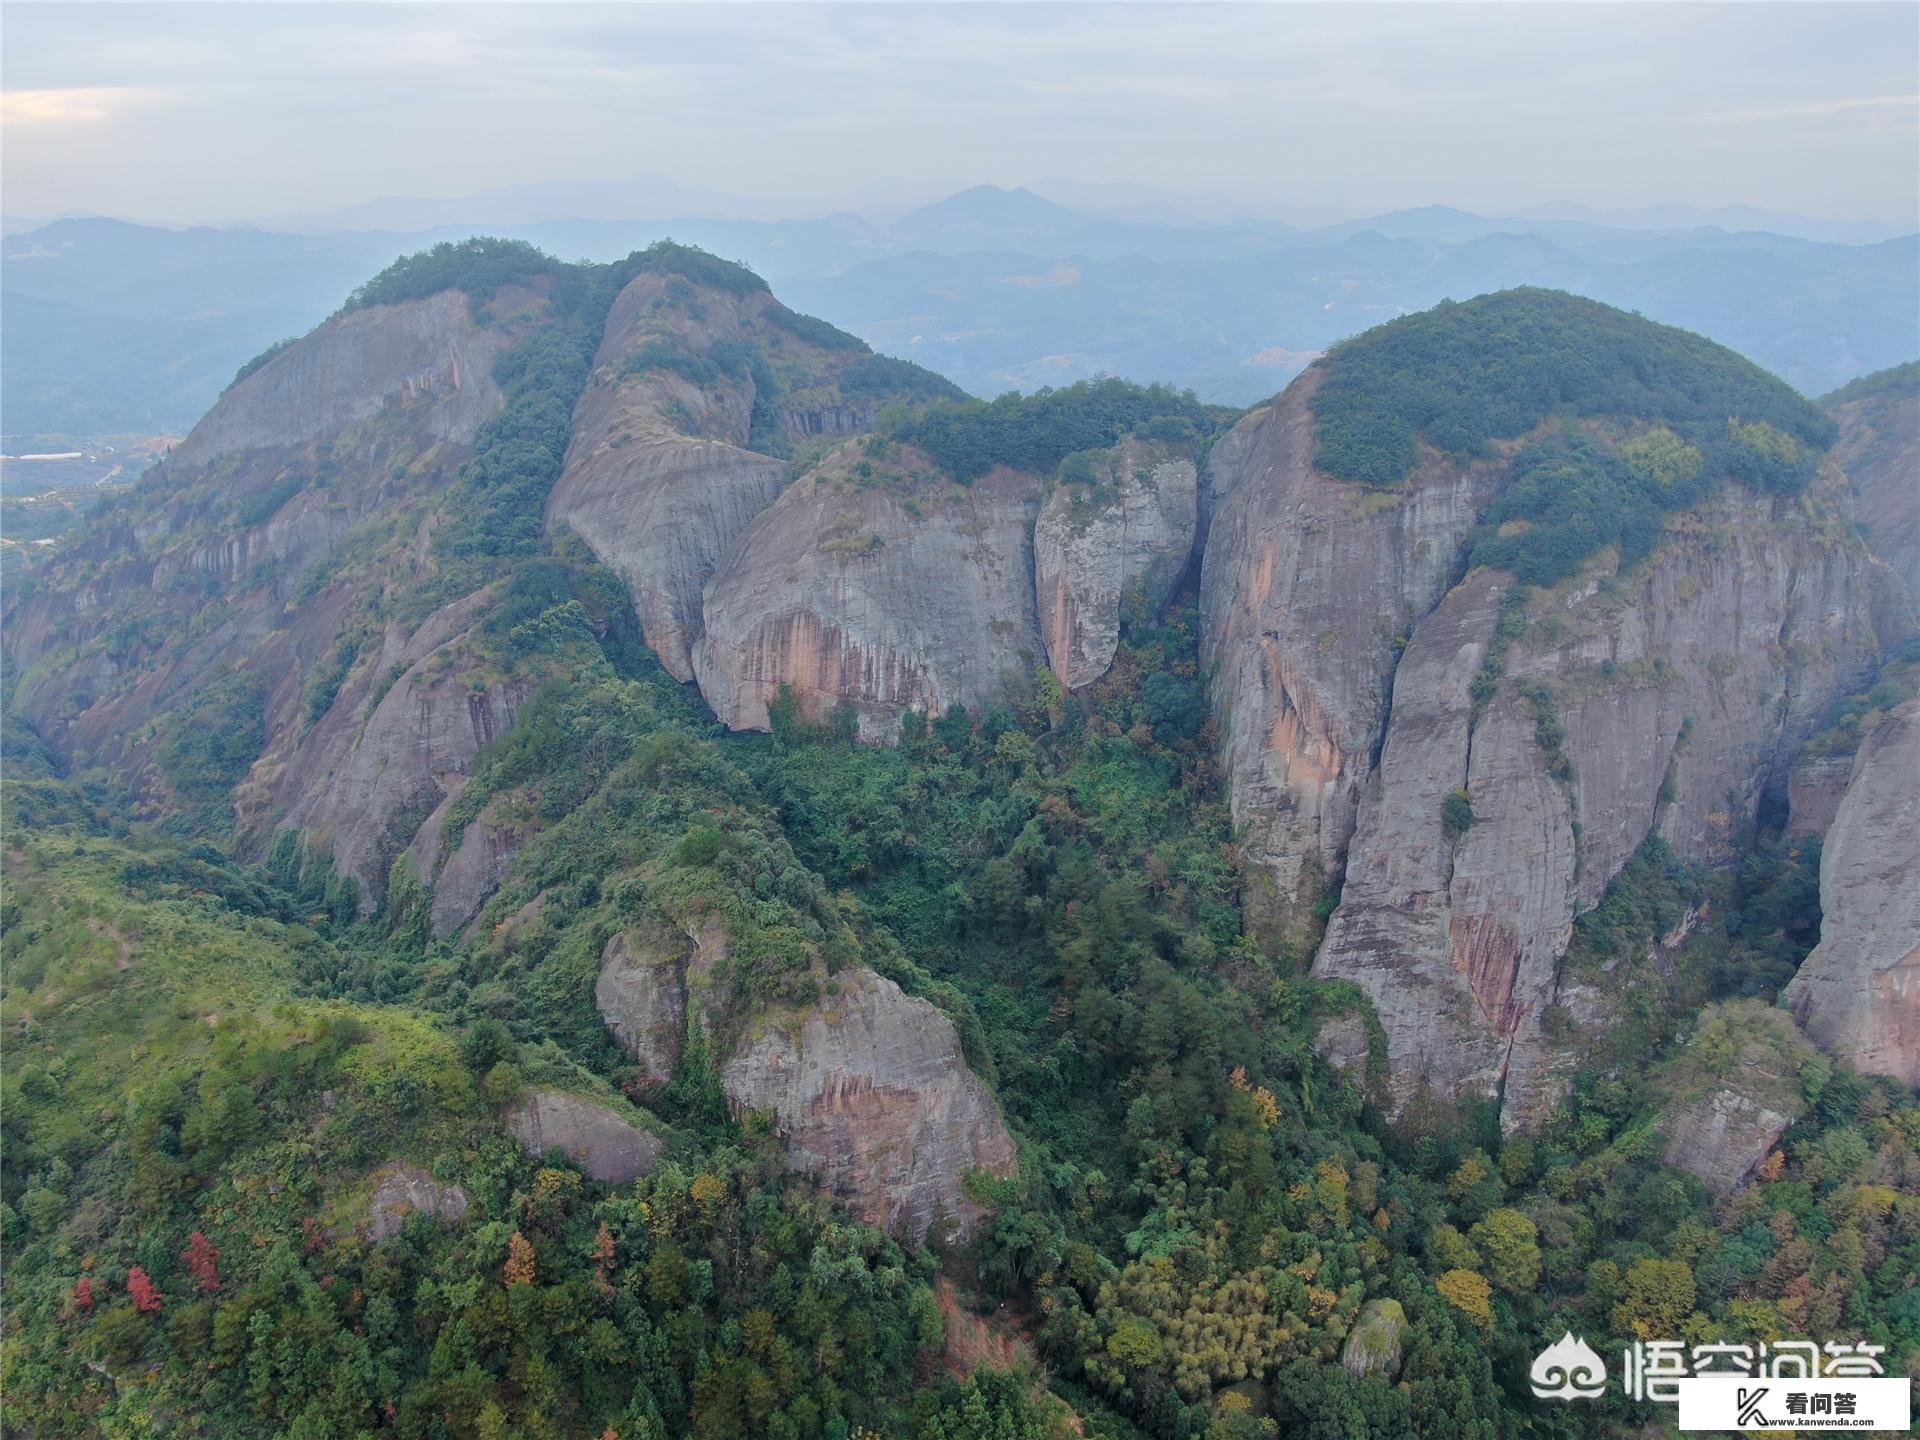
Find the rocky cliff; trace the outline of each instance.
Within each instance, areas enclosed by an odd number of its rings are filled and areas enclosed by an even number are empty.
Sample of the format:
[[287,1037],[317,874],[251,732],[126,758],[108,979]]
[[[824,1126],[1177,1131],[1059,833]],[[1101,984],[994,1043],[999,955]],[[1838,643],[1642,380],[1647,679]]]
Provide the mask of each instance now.
[[169,714],[222,673],[236,673],[263,693],[269,734],[283,744],[305,719],[303,681],[332,652],[369,588],[351,581],[315,586],[310,574],[342,541],[449,483],[479,428],[503,403],[492,373],[501,356],[542,322],[546,301],[537,291],[515,287],[477,311],[460,292],[345,312],[240,380],[137,492],[106,511],[19,586],[6,619],[6,645],[16,678],[9,699],[63,760],[117,766],[150,798],[162,794],[150,763]]
[[853,709],[863,738],[892,741],[907,708],[938,714],[957,704],[976,709],[1013,696],[1043,662],[1044,651],[1033,601],[1033,526],[1041,498],[1039,481],[1003,468],[966,487],[934,484],[917,490],[860,483],[845,453],[792,486],[754,522],[706,588],[706,631],[694,662],[702,692],[722,722],[735,729],[764,729],[781,687],[791,685],[807,714],[817,718],[842,705]]
[[1372,997],[1388,1037],[1389,1089],[1399,1104],[1422,1092],[1499,1096],[1509,1124],[1530,1123],[1554,1100],[1573,1048],[1550,1037],[1562,957],[1575,915],[1593,906],[1648,834],[1659,834],[1687,861],[1724,860],[1767,787],[1783,785],[1793,755],[1827,705],[1872,670],[1883,642],[1874,620],[1890,616],[1884,571],[1843,533],[1794,506],[1728,489],[1706,507],[1673,520],[1652,558],[1623,572],[1605,560],[1513,611],[1496,684],[1475,686],[1499,640],[1512,582],[1499,571],[1476,571],[1418,626],[1400,665],[1380,763],[1359,812],[1341,899],[1315,963],[1315,974],[1357,981]]
[[922,1238],[939,1222],[949,1236],[969,1227],[980,1211],[964,1192],[966,1174],[977,1169],[1003,1176],[1013,1172],[1016,1149],[985,1086],[967,1068],[952,1023],[928,1002],[907,996],[891,981],[863,969],[836,975],[823,999],[798,1014],[772,1016],[744,1042],[722,1072],[725,1091],[736,1108],[769,1112],[787,1148],[789,1166],[816,1177],[864,1221]]
[[1353,832],[1364,784],[1374,765],[1397,660],[1415,621],[1428,613],[1458,573],[1458,553],[1495,486],[1496,466],[1452,464],[1430,453],[1398,492],[1337,481],[1315,467],[1312,399],[1323,372],[1310,369],[1274,402],[1251,413],[1215,444],[1208,466],[1213,510],[1207,534],[1201,590],[1206,660],[1212,669],[1214,707],[1221,720],[1233,812],[1251,858],[1271,885],[1286,929],[1301,930],[1303,907],[1338,873]]
[[1920,362],[1914,362],[1857,381],[1826,401],[1841,430],[1833,455],[1854,483],[1853,515],[1866,531],[1869,546],[1901,575],[1915,604],[1920,607]]
[[1106,473],[1093,483],[1060,483],[1048,494],[1034,529],[1034,556],[1037,609],[1049,665],[1068,689],[1079,689],[1106,674],[1116,652],[1124,618],[1155,619],[1190,562],[1198,521],[1197,472],[1191,460],[1156,454],[1153,448],[1129,437],[1115,452]]
[[883,404],[909,395],[908,385],[944,394],[935,378],[902,364],[870,388],[857,383],[869,356],[863,344],[820,323],[791,315],[761,284],[695,288],[679,274],[641,273],[615,299],[586,390],[577,405],[567,466],[548,503],[548,523],[572,528],[627,582],[648,643],[678,680],[694,678],[694,652],[704,632],[703,590],[756,516],[772,502],[787,482],[795,447],[867,427]]
[[1803,963],[1788,990],[1787,1001],[1814,1040],[1863,1071],[1891,1075],[1910,1086],[1920,1083],[1920,701],[1909,701],[1888,716],[1865,740],[1853,762],[1852,779],[1829,827],[1821,857],[1820,886],[1823,919],[1820,943]]

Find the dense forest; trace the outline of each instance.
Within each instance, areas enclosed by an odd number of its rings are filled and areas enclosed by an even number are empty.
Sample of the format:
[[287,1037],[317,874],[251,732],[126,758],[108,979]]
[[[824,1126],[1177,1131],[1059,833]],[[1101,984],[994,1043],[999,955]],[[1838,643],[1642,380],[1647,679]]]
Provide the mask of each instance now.
[[[236,674],[190,703],[156,759],[180,804],[162,825],[131,823],[122,781],[102,769],[63,774],[23,723],[6,731],[4,1187],[0,1226],[9,1326],[0,1354],[11,1434],[145,1436],[866,1440],[1215,1440],[1616,1435],[1671,1424],[1671,1409],[1619,1396],[1559,1407],[1530,1396],[1528,1363],[1556,1335],[1756,1341],[1837,1332],[1887,1347],[1894,1374],[1920,1349],[1920,1104],[1893,1080],[1859,1077],[1778,1028],[1771,1001],[1819,936],[1818,840],[1753,823],[1736,867],[1690,868],[1653,839],[1576,928],[1567,964],[1599,971],[1685,932],[1541,1128],[1509,1135],[1484,1101],[1419,1111],[1396,1125],[1316,1044],[1326,1024],[1366,1012],[1356,986],[1311,979],[1312,937],[1268,938],[1242,922],[1243,862],[1218,761],[1192,576],[1159,617],[1133,616],[1106,676],[1070,695],[1043,669],[1015,702],[903,717],[897,745],[858,745],[850,713],[808,717],[789,692],[764,735],[727,734],[645,646],[620,579],[542,517],[613,290],[648,264],[724,291],[751,273],[675,247],[603,272],[560,270],[507,245],[428,252],[368,283],[351,306],[531,283],[553,290],[555,318],[501,367],[504,407],[483,429],[426,541],[420,588],[383,595],[384,620],[491,583],[475,650],[533,692],[449,809],[451,833],[504,806],[532,836],[476,926],[435,939],[425,889],[403,870],[378,908],[287,830],[268,851],[235,840],[229,795],[260,746],[261,698]],[[1534,431],[1470,556],[1543,586],[1609,544],[1631,562],[1720,479],[1791,493],[1830,438],[1824,417],[1751,367],[1726,366],[1711,394],[1677,393],[1654,356],[1607,364],[1584,302],[1564,301],[1564,366],[1461,365],[1459,324],[1507,314],[1497,297],[1387,326],[1334,351],[1316,397],[1325,469],[1379,487],[1399,484],[1426,444],[1464,459]],[[791,1173],[767,1117],[730,1108],[718,1082],[723,1032],[695,1029],[673,1079],[656,1085],[610,1037],[592,989],[608,936],[663,909],[721,917],[731,943],[711,980],[719,1026],[813,1000],[862,965],[945,1011],[1019,1142],[1015,1173],[968,1176],[982,1219],[954,1244],[880,1231]],[[881,426],[964,484],[1001,465],[1052,476],[1075,455],[1135,434],[1202,457],[1227,417],[1174,391],[1102,381],[981,404],[864,355],[842,383],[913,394]],[[1750,1184],[1722,1197],[1663,1161],[1662,1114],[1760,1051],[1799,1114]],[[593,1095],[662,1141],[661,1162],[631,1184],[602,1184],[514,1142],[500,1117],[537,1085]],[[1813,745],[1841,755],[1912,689],[1911,656],[1828,716]],[[345,636],[309,680],[309,715],[323,713],[366,636]],[[380,1196],[398,1174],[414,1197],[400,1216]],[[752,359],[693,357],[737,378]],[[692,364],[662,349],[642,369]]]

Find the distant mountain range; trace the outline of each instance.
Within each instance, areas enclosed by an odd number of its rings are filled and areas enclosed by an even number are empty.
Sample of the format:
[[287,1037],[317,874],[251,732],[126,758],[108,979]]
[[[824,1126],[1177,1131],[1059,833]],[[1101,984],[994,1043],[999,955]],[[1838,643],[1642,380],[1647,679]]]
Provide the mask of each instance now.
[[[1081,203],[1065,205],[1033,189],[974,186],[883,223],[851,211],[804,219],[728,218],[723,194],[638,180],[505,187],[461,200],[389,199],[287,221],[305,228],[161,228],[94,216],[9,230],[0,246],[5,308],[0,399],[6,431],[85,434],[188,427],[252,354],[323,319],[344,293],[402,253],[479,232],[526,238],[555,255],[608,261],[666,236],[748,263],[804,308],[984,395],[1106,373],[1191,386],[1205,399],[1243,405],[1269,396],[1329,343],[1436,301],[1529,283],[1564,288],[1707,333],[1813,394],[1920,353],[1920,235],[1886,236],[1885,227],[1827,225],[1745,209],[1706,211],[1676,205],[1613,213],[1564,204],[1505,218],[1435,205],[1303,229],[1270,219],[1198,222],[1152,191],[1052,182]],[[686,206],[677,219],[607,219],[636,208],[663,212]],[[588,218],[551,218],[570,207]]]

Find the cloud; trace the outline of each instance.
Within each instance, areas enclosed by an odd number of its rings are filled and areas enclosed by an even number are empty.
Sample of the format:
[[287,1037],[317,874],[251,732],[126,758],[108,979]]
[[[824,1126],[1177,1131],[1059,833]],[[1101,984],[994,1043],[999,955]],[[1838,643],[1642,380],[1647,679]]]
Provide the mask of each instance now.
[[7,125],[40,126],[96,125],[110,122],[129,107],[159,98],[159,92],[126,87],[71,87],[43,89],[16,89],[0,92],[0,122]]
[[1797,121],[1827,119],[1878,111],[1904,111],[1909,120],[1920,119],[1920,94],[1833,98],[1745,108],[1699,116],[1699,123],[1714,125],[1744,125],[1774,121]]

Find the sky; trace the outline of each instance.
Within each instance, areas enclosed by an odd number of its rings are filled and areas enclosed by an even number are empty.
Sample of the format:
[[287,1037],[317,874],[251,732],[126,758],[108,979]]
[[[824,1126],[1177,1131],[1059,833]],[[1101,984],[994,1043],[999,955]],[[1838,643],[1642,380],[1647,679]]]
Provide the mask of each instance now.
[[1025,184],[1043,176],[1169,192],[1204,208],[1251,214],[1359,215],[1431,202],[1502,214],[1540,203],[1750,205],[1824,218],[1913,225],[1920,210],[1920,4],[1103,5],[113,5],[7,3],[0,10],[0,209],[15,217],[79,210],[168,222],[266,219],[328,210],[385,195],[460,196],[493,186],[647,174],[693,188],[688,205],[716,192],[782,215],[909,206],[966,184]]

